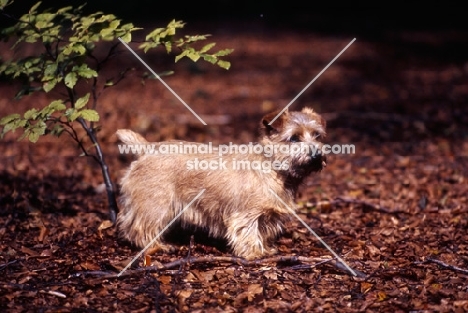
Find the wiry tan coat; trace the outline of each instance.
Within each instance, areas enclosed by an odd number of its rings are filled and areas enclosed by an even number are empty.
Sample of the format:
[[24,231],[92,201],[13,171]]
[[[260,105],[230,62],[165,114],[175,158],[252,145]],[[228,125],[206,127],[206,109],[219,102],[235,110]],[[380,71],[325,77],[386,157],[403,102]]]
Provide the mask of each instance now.
[[[219,161],[218,153],[208,154],[144,154],[134,161],[121,180],[121,210],[118,216],[118,225],[121,235],[138,246],[143,247],[150,243],[178,213],[182,210],[204,189],[203,194],[179,217],[182,227],[192,225],[203,229],[216,238],[226,238],[235,255],[251,259],[274,253],[272,242],[283,230],[284,222],[290,218],[290,208],[295,208],[294,197],[298,186],[307,175],[314,171],[319,171],[325,163],[321,155],[314,156],[301,154],[291,155],[274,154],[270,159],[261,154],[224,154],[221,159],[227,161],[227,169],[213,170],[187,169],[187,163],[195,159],[211,161]],[[325,135],[325,123],[321,117],[310,109],[306,108],[299,112],[285,112],[271,126],[267,124],[276,116],[276,111],[264,117],[262,121],[263,136],[260,144],[302,142],[310,144],[322,145],[316,140]],[[280,170],[267,173],[263,171],[233,169],[232,163],[234,161],[288,161],[290,165],[288,171]],[[118,130],[117,137],[126,144],[143,144],[148,143],[143,137],[129,130]],[[165,250],[169,248],[160,236],[155,242],[154,247]],[[285,203],[287,207],[274,195],[272,191]]]

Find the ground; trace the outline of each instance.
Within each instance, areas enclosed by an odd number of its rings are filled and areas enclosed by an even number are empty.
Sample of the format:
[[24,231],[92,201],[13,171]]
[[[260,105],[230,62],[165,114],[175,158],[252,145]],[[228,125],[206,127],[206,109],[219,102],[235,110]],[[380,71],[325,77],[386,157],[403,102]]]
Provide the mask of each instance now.
[[[468,180],[468,65],[466,58],[466,32],[388,32],[380,38],[358,38],[289,108],[294,111],[309,105],[327,119],[327,144],[355,144],[355,153],[330,155],[327,168],[305,181],[297,196],[298,215],[359,275],[355,277],[334,259],[330,252],[298,221],[294,220],[277,242],[278,254],[273,258],[248,263],[232,257],[228,250],[197,239],[183,241],[172,254],[158,253],[137,259],[134,266],[121,277],[116,275],[140,251],[117,236],[116,229],[103,227],[108,218],[107,203],[99,167],[89,158],[81,157],[76,145],[64,136],[58,139],[44,137],[36,144],[15,141],[16,134],[8,134],[0,143],[0,311],[17,312],[37,311],[44,312],[98,311],[123,312],[259,312],[362,311],[397,312],[420,311],[463,312],[468,310],[468,247],[467,242]],[[110,68],[133,67],[127,79],[117,87],[105,90],[100,99],[100,138],[113,181],[117,182],[133,157],[119,154],[114,133],[118,128],[129,128],[141,133],[150,140],[178,139],[218,143],[255,141],[259,120],[263,114],[288,104],[353,38],[305,31],[272,30],[256,27],[236,33],[235,28],[210,30],[219,47],[236,49],[229,59],[233,66],[228,72],[204,63],[174,62],[160,53],[142,55],[157,72],[176,71],[163,79],[209,124],[204,127],[158,80],[141,80],[138,73],[144,67],[122,48],[119,62],[112,63]],[[1,81],[0,116],[44,105],[58,95],[39,95],[12,101],[17,85]]]

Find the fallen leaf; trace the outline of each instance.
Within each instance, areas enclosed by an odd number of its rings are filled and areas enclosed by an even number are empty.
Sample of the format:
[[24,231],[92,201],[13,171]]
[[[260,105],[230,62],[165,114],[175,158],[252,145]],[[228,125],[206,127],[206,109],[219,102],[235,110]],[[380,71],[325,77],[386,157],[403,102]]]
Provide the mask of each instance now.
[[373,284],[366,282],[362,282],[361,285],[361,293],[365,294],[366,293],[370,291],[370,290],[373,286]]
[[144,264],[142,265],[146,266],[150,266],[152,265],[151,256],[146,254],[144,257]]
[[159,281],[163,284],[169,284],[171,282],[172,278],[171,276],[164,275],[159,277]]
[[80,264],[80,266],[85,270],[92,270],[94,271],[102,269],[100,267],[100,266],[94,263],[87,261]]
[[378,301],[383,301],[387,299],[387,294],[385,292],[381,291],[380,291],[378,292],[377,293],[377,297]]
[[256,295],[264,293],[263,292],[263,288],[261,284],[252,284],[248,286],[248,291],[247,289],[248,295],[248,300],[249,302],[253,300],[254,299]]
[[110,228],[114,225],[110,220],[104,220],[100,225],[98,228],[98,230],[104,230]]
[[37,252],[31,249],[24,246],[22,246],[21,249],[22,252],[29,255],[30,256],[37,256],[38,254]]
[[40,233],[38,239],[38,241],[43,242],[45,241],[45,239],[49,233],[49,229],[47,227],[43,226],[41,226],[40,229]]

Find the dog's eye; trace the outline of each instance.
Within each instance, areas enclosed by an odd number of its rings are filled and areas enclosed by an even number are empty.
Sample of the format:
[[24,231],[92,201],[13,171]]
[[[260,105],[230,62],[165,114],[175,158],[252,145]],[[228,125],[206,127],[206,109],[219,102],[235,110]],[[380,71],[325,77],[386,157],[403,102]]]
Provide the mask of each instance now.
[[300,140],[299,136],[297,135],[292,135],[289,140],[291,142],[299,142]]

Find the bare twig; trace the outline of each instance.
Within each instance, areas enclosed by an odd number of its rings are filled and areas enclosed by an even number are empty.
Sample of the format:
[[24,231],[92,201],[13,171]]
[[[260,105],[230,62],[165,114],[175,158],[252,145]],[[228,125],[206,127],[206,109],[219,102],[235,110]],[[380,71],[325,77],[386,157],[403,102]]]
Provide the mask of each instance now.
[[58,119],[56,119],[56,122],[61,124],[67,127],[62,129],[77,143],[79,147],[83,152],[84,156],[90,157],[94,159],[99,164],[99,160],[96,155],[92,154],[89,154],[86,148],[83,144],[82,139],[81,141],[75,129],[69,122],[65,122]]
[[192,252],[194,245],[194,235],[191,235],[190,240],[189,246],[188,248],[188,252],[186,258],[185,257],[186,262],[183,264],[181,264],[179,271],[181,271],[184,265],[187,264],[190,266],[190,261],[192,253]]
[[160,303],[161,301],[162,300],[166,298],[167,299],[166,295],[161,291],[159,281],[153,275],[147,274],[146,277],[149,281],[149,287],[153,285],[154,287],[154,308],[156,312],[157,313],[163,312],[162,311]]
[[8,262],[4,264],[1,264],[0,266],[0,270],[2,270],[10,265],[15,263],[19,261],[18,260],[14,260],[9,262]]
[[116,278],[124,276],[130,276],[136,273],[145,272],[158,272],[175,268],[188,263],[194,264],[197,263],[217,263],[215,262],[236,264],[247,267],[251,266],[255,266],[268,263],[279,263],[284,262],[301,263],[317,263],[312,266],[317,266],[326,263],[332,262],[338,269],[342,269],[342,266],[336,265],[340,262],[334,262],[335,258],[326,259],[320,258],[297,256],[276,256],[262,259],[248,260],[239,257],[209,256],[205,256],[201,257],[193,257],[181,259],[158,266],[154,266],[144,267],[132,270],[128,270],[120,276],[114,273],[102,271],[96,271],[80,272],[73,275],[74,277],[87,276],[101,276],[104,278]]
[[420,262],[414,262],[414,264],[418,265],[422,264],[433,263],[438,265],[446,269],[453,270],[451,271],[459,272],[464,274],[468,274],[468,270],[466,269],[461,268],[457,266],[451,265],[439,260],[431,258],[426,258],[424,261]]

